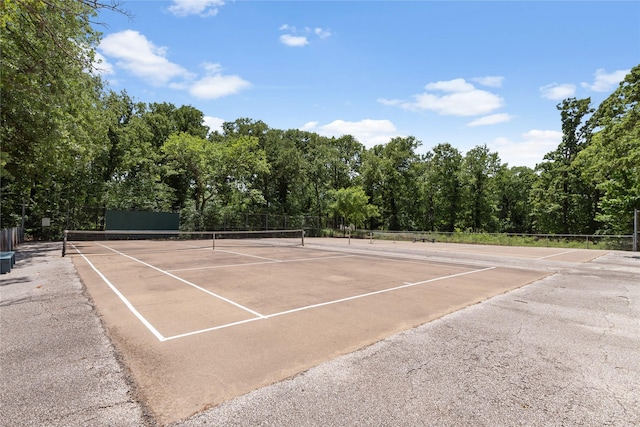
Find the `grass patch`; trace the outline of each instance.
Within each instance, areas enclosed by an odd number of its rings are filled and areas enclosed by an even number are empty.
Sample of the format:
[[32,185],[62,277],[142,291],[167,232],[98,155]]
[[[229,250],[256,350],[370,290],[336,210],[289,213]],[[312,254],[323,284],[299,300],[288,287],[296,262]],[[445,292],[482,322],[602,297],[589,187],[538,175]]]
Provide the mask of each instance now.
[[[577,249],[622,250],[628,251],[632,250],[632,235],[561,235],[539,234],[477,233],[453,232],[454,233],[437,232],[404,231],[398,232],[356,230],[351,232],[351,237],[390,241],[416,241],[490,245],[536,247],[547,247]],[[325,230],[324,236],[340,237],[343,235],[342,231]]]

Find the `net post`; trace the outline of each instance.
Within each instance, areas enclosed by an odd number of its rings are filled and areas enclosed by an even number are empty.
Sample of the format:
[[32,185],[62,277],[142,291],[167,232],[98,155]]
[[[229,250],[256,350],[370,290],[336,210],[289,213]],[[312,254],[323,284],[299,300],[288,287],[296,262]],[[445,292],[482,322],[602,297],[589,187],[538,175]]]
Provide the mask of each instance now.
[[67,230],[64,230],[63,236],[62,253],[62,257],[64,257],[66,253],[67,238],[68,232]]
[[305,231],[303,228],[301,231],[301,240],[303,248],[305,246],[304,243]]

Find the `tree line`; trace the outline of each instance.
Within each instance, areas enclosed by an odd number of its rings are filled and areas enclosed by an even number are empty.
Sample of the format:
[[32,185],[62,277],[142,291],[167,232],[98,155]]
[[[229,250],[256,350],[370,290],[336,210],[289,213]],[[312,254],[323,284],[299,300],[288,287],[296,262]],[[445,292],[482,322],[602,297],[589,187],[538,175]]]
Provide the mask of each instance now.
[[[558,147],[543,158],[536,168],[506,165],[483,144],[464,153],[447,143],[438,144],[423,154],[417,154],[422,143],[413,136],[392,138],[388,143],[366,148],[351,135],[335,138],[295,129],[278,130],[257,119],[243,118],[224,123],[221,130],[212,132],[204,123],[204,114],[193,106],[137,102],[125,92],[110,91],[92,67],[98,35],[90,23],[100,8],[115,8],[114,3],[14,0],[4,2],[0,35],[3,58],[1,78],[1,218],[3,228],[24,224],[35,236],[58,237],[62,229],[100,229],[105,209],[173,211],[181,213],[181,226],[187,230],[217,229],[225,215],[243,213],[316,217],[321,228],[348,224],[367,229],[585,234],[630,234],[634,209],[640,209],[640,65],[633,68],[615,91],[597,107],[588,99],[566,99],[557,106],[563,137]],[[44,217],[52,218],[52,227],[43,230],[39,222]]]

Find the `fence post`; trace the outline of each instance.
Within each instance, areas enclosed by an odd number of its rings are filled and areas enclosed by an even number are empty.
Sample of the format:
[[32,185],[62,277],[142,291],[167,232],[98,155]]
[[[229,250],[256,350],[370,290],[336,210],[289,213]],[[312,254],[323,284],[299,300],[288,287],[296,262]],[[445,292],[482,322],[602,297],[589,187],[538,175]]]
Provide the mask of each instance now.
[[21,218],[20,231],[20,241],[24,241],[25,218],[26,209],[24,197],[23,193],[22,202]]
[[636,252],[638,251],[638,240],[639,224],[638,215],[640,211],[638,209],[634,209],[634,224],[633,245],[633,251]]

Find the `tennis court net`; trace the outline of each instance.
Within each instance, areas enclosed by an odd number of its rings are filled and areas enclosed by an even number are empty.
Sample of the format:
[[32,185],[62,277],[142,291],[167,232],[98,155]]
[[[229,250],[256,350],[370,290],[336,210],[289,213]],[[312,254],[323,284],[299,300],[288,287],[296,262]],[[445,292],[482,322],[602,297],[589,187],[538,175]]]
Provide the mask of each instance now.
[[219,231],[213,232],[213,245],[214,249],[219,247],[266,246],[304,246],[304,230],[298,229],[296,230],[275,230],[253,231]]
[[266,246],[304,246],[304,230],[230,231],[212,231],[196,232],[174,231],[149,231],[145,230],[135,231],[97,231],[65,230],[63,240],[62,257],[69,253],[90,254],[121,252],[129,253],[138,252],[157,252],[200,249],[214,249],[218,247]]

